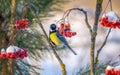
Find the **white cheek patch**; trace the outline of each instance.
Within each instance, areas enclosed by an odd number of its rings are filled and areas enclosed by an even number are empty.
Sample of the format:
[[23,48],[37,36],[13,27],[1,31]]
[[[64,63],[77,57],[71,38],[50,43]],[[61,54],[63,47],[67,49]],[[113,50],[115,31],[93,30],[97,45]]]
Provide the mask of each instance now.
[[58,30],[58,27],[56,27],[56,30]]

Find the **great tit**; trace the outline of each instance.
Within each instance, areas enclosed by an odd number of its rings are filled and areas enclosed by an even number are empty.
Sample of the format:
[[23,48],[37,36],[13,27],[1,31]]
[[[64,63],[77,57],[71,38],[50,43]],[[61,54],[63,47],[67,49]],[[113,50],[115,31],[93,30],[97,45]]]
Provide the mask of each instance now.
[[50,40],[54,45],[59,46],[63,45],[68,48],[68,49],[74,53],[74,55],[77,55],[77,53],[69,46],[67,41],[65,37],[59,33],[58,28],[55,24],[51,24],[50,27],[49,36]]

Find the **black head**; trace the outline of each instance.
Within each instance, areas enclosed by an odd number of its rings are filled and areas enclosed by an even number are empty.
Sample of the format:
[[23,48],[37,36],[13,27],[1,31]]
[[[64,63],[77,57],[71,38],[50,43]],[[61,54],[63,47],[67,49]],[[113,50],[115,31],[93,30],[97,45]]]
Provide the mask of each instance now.
[[55,24],[51,24],[50,27],[51,30],[56,30],[56,25]]

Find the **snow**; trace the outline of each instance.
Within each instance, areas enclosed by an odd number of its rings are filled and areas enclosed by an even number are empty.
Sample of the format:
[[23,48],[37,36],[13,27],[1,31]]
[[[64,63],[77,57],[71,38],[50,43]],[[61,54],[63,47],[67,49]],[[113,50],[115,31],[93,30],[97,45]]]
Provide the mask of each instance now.
[[109,16],[108,17],[108,21],[118,21],[119,20],[114,11],[111,11],[107,13],[102,16],[103,17]]
[[5,49],[3,47],[1,50],[1,54],[6,54]]
[[107,68],[107,70],[111,70],[115,68],[111,66],[107,66],[106,70]]

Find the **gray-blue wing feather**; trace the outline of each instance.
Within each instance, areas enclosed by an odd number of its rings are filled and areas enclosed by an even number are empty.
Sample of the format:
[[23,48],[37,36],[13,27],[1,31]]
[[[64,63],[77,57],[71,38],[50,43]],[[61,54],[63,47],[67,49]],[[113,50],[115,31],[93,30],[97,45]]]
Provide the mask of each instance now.
[[56,35],[64,44],[64,45],[76,55],[78,54],[69,46],[67,41],[64,36],[62,36],[57,30]]
[[62,36],[57,30],[56,35],[64,44],[68,44],[67,41],[64,36]]

